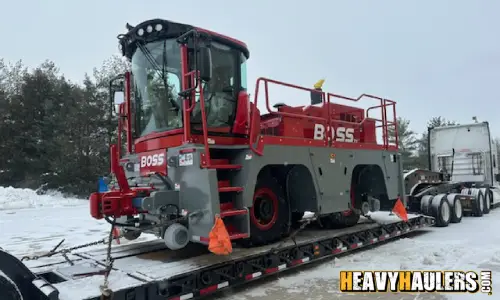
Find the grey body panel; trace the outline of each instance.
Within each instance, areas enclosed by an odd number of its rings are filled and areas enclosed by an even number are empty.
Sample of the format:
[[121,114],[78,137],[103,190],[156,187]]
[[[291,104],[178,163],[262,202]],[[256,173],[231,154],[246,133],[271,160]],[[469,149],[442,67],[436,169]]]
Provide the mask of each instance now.
[[[235,163],[244,165],[242,169],[235,177],[235,184],[244,187],[240,205],[246,207],[251,206],[256,181],[260,170],[267,165],[303,165],[309,170],[313,178],[313,184],[316,191],[316,205],[310,210],[324,214],[343,211],[349,209],[350,197],[351,176],[354,168],[358,165],[378,165],[384,174],[389,199],[396,199],[402,192],[402,180],[399,159],[393,162],[389,156],[397,154],[384,151],[340,149],[331,148],[266,145],[264,149],[264,155],[258,156],[249,149],[241,152]],[[331,162],[329,154],[335,154],[335,159]],[[311,199],[302,199],[302,201],[311,201]]]
[[[231,164],[243,165],[241,169],[231,175],[231,186],[244,188],[242,192],[234,194],[233,202],[236,209],[246,209],[252,206],[255,187],[260,171],[267,166],[301,166],[302,170],[308,170],[311,180],[296,177],[289,197],[294,200],[291,208],[295,211],[309,211],[326,214],[348,210],[351,206],[350,192],[352,175],[356,166],[365,165],[377,166],[382,181],[385,185],[377,183],[377,193],[371,196],[377,198],[383,194],[389,199],[395,199],[404,194],[401,164],[397,153],[379,150],[341,149],[321,147],[266,145],[261,157],[245,146],[230,146],[210,145],[211,149],[226,151]],[[155,202],[178,204],[180,209],[188,212],[189,219],[188,226],[192,241],[199,242],[199,237],[207,237],[214,223],[214,216],[220,212],[217,170],[201,168],[200,154],[204,152],[203,145],[188,145],[167,149],[168,176],[174,182],[179,193],[179,198]],[[127,170],[127,178],[136,177],[135,182],[142,184],[154,184],[160,187],[164,184],[156,177],[140,178],[137,167],[134,171]],[[191,163],[179,165],[179,151],[186,148],[194,149]],[[249,214],[245,216],[238,216],[237,225],[245,233],[249,233]],[[136,156],[130,156],[129,161],[137,161]],[[334,153],[334,160],[330,157]],[[302,194],[301,191],[310,191]],[[370,181],[365,177],[364,181]]]

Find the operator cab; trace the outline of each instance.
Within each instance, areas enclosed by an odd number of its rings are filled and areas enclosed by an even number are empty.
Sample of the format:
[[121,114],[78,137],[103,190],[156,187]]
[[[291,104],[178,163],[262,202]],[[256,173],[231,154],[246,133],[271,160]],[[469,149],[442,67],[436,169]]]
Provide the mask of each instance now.
[[[206,125],[209,135],[234,136],[244,134],[240,127],[233,125],[243,123],[237,120],[239,106],[244,110],[248,109],[246,62],[249,57],[249,51],[244,43],[225,36],[189,25],[181,24],[155,18],[135,26],[127,26],[129,32],[118,36],[122,53],[131,63],[131,72],[130,119],[133,136],[136,142],[180,134],[187,130],[192,134],[202,134],[202,112],[200,98],[204,97]],[[197,76],[192,76],[196,70],[200,72],[199,82]],[[201,85],[202,96],[198,86]],[[185,119],[190,120],[187,125]]]

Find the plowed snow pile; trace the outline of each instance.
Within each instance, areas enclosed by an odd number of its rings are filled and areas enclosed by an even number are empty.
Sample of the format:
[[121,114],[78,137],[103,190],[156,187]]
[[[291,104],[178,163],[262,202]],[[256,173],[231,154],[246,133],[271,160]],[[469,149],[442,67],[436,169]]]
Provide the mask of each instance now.
[[52,207],[71,206],[85,204],[85,200],[74,198],[66,198],[62,196],[62,194],[55,192],[49,193],[45,195],[38,195],[34,190],[28,189],[18,189],[11,187],[0,187],[0,210],[22,209],[48,206]]

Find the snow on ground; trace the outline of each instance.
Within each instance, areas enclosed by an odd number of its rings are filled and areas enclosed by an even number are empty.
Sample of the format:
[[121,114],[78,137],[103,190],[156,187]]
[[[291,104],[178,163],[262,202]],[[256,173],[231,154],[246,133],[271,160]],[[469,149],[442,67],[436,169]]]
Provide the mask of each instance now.
[[30,189],[18,189],[10,187],[0,187],[0,210],[8,210],[32,208],[47,206],[56,207],[80,205],[85,203],[83,199],[69,198],[63,198],[61,194],[56,192],[43,195],[37,195],[35,191]]
[[[500,236],[495,233],[495,229],[500,227],[500,208],[481,218],[464,218],[461,224],[453,224],[446,228],[431,228],[423,230],[422,234],[405,238],[368,250],[358,252],[332,260],[316,266],[281,275],[276,280],[268,279],[211,298],[227,300],[282,300],[375,299],[450,299],[454,300],[477,299],[486,296],[481,294],[471,295],[435,294],[409,295],[374,294],[356,295],[342,294],[338,292],[339,271],[344,270],[483,270],[491,270],[493,274],[493,294],[500,293],[500,282],[496,280],[500,275]],[[100,221],[90,218],[87,201],[75,199],[65,199],[56,195],[37,196],[33,191],[0,188],[0,246],[19,257],[28,254],[39,254],[49,250],[62,239],[65,239],[64,247],[73,246],[107,237],[109,226],[105,221]],[[395,217],[384,212],[372,214],[372,218],[385,221]],[[139,241],[152,238],[144,235]],[[127,243],[124,239],[121,244]]]
[[[63,239],[66,239],[60,248],[70,247],[107,238],[111,226],[103,220],[96,220],[91,217],[87,199],[65,198],[60,194],[56,193],[45,195],[37,195],[34,190],[7,188],[0,187],[0,233],[0,247],[19,257],[27,255],[37,255],[45,253],[53,248]],[[140,242],[152,238],[146,235],[133,242]],[[129,242],[123,239],[119,243],[124,244]],[[55,260],[59,260],[56,256]]]

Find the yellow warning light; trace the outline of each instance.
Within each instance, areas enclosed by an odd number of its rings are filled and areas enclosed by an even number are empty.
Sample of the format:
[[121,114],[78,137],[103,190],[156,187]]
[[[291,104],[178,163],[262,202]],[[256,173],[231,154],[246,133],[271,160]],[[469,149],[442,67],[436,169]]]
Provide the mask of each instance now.
[[321,79],[315,83],[314,86],[315,89],[321,89],[325,81],[325,79]]

